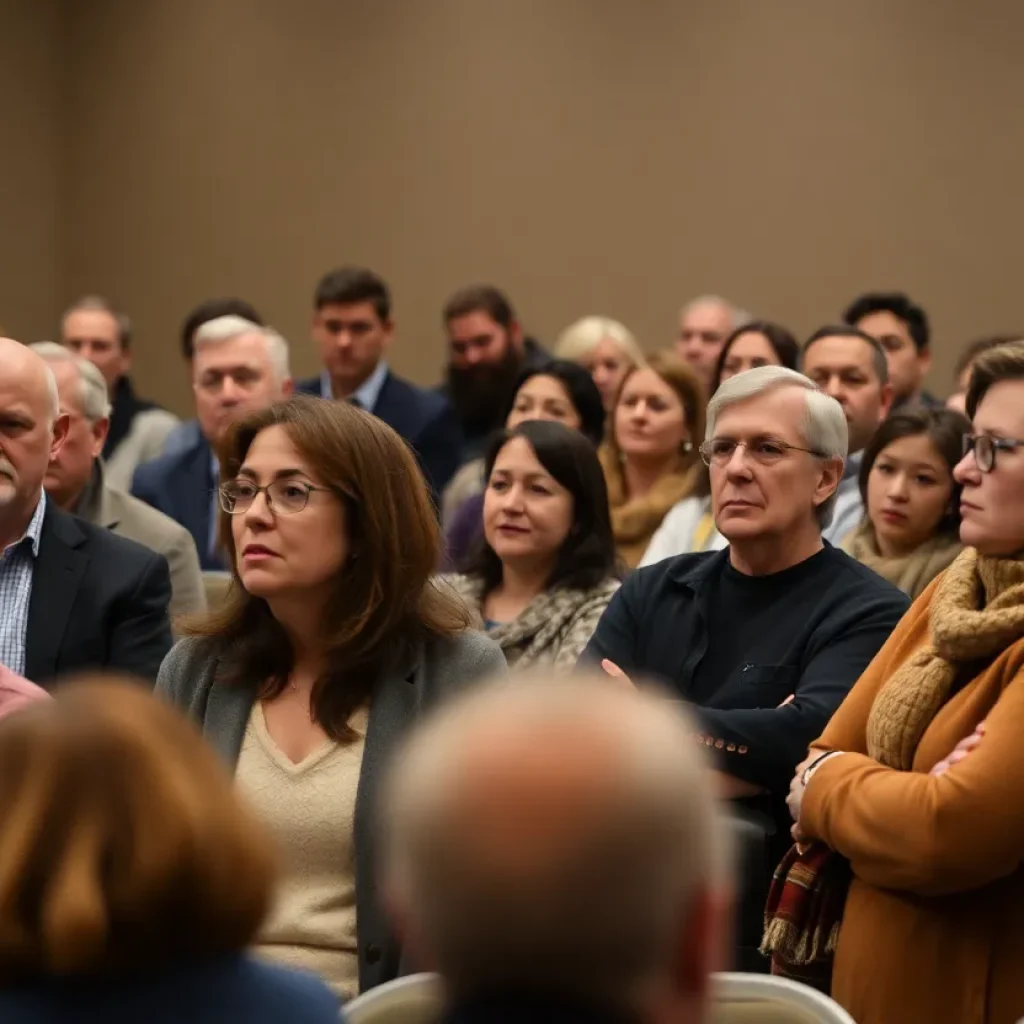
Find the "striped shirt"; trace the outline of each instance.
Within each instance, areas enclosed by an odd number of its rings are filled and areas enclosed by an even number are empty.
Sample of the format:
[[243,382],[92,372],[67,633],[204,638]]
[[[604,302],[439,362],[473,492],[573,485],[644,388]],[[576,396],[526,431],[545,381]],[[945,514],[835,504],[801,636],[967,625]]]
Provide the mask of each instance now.
[[41,531],[45,514],[46,496],[42,494],[28,527],[21,538],[7,547],[0,555],[0,663],[18,675],[25,675],[26,636],[35,560],[38,555]]

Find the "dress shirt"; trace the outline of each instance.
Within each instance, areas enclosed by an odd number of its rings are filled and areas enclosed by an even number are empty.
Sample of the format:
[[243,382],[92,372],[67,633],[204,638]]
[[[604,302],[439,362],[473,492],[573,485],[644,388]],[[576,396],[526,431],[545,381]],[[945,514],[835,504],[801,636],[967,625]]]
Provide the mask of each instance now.
[[[388,365],[384,360],[380,360],[372,373],[353,393],[346,398],[366,411],[373,412],[389,371]],[[329,373],[325,370],[320,374],[321,397],[328,399],[335,399]]]
[[43,492],[25,533],[0,554],[0,663],[18,675],[23,675],[25,670],[26,636],[35,560],[38,555],[41,531],[45,514],[46,498]]

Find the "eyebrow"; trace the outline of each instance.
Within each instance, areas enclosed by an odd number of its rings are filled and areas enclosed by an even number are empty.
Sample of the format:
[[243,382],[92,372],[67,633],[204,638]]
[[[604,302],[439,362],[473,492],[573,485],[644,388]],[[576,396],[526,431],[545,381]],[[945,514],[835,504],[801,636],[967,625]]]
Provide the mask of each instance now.
[[[287,468],[275,472],[273,476],[273,480],[293,478],[296,477],[309,477],[310,475],[306,470],[299,468]],[[257,479],[258,475],[251,467],[244,465],[238,471],[236,475],[245,477],[251,479]]]

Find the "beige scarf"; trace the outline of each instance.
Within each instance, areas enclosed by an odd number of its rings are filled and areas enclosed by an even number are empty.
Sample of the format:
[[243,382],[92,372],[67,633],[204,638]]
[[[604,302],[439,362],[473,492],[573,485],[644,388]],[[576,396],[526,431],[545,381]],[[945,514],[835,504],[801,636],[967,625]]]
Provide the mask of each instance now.
[[937,586],[930,608],[930,641],[901,665],[876,696],[867,724],[867,747],[869,755],[883,764],[901,770],[910,770],[920,738],[949,696],[959,666],[972,661],[993,658],[1024,635],[1024,559],[982,557],[972,548],[967,548],[955,559]]
[[959,540],[946,534],[938,534],[922,544],[907,556],[885,557],[879,550],[874,529],[869,519],[865,518],[844,545],[851,556],[896,586],[914,600],[923,592],[936,576],[947,569],[963,548]]

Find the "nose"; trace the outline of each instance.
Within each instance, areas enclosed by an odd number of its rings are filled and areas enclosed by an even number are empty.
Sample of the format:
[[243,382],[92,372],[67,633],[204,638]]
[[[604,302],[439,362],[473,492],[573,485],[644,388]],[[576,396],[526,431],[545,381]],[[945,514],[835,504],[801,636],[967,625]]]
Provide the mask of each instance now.
[[980,482],[981,473],[977,465],[974,451],[972,450],[965,454],[958,464],[954,467],[953,474],[954,480],[961,485],[970,484],[975,485]]
[[238,401],[239,395],[239,389],[232,377],[227,376],[223,378],[221,386],[221,398],[222,402],[231,403]]
[[724,467],[728,478],[741,477],[748,480],[751,474],[750,470],[749,461],[746,456],[746,446],[741,444],[736,447],[728,461]]
[[463,355],[463,360],[466,365],[471,367],[479,365],[483,361],[484,353],[478,346],[470,346],[465,351]]
[[830,377],[827,381],[824,388],[825,393],[832,397],[841,403],[843,403],[845,395],[841,380],[837,377]]
[[265,527],[273,523],[273,518],[265,490],[257,493],[252,502],[242,515],[244,524],[251,527]]
[[509,515],[519,515],[523,510],[523,491],[521,486],[517,483],[509,486],[502,497],[501,505],[502,511]]
[[905,501],[908,497],[907,481],[905,473],[894,473],[891,479],[887,491],[887,495],[892,499],[899,501]]

